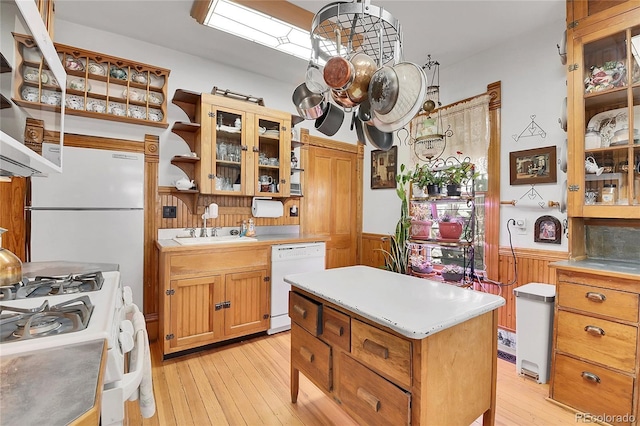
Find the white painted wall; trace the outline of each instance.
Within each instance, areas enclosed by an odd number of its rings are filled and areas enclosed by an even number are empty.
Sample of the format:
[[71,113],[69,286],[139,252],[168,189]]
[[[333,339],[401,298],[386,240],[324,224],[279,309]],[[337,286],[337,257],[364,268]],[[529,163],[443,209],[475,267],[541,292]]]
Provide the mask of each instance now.
[[[171,70],[167,92],[169,96],[167,121],[171,124],[176,121],[188,121],[186,114],[178,107],[170,102],[177,88],[198,92],[209,93],[214,86],[249,95],[264,98],[266,107],[297,114],[291,99],[292,92],[303,80],[307,62],[300,60],[300,80],[289,84],[198,57],[116,34],[102,31],[62,20],[56,20],[55,42],[153,65]],[[146,133],[160,136],[159,185],[171,185],[174,180],[185,176],[181,170],[169,163],[173,155],[189,152],[187,144],[178,136],[167,129],[67,115],[65,123],[66,132],[137,140],[141,140]],[[338,133],[333,137],[337,140],[355,142],[355,134],[347,129],[350,122],[349,115]],[[297,126],[308,128],[313,135],[325,136],[315,130],[313,121],[306,121]]]
[[[485,92],[487,84],[497,81],[502,82],[501,173],[501,200],[519,199],[532,187],[523,185],[511,186],[509,182],[509,152],[554,145],[561,146],[566,138],[566,134],[560,127],[558,120],[561,114],[561,105],[566,93],[565,67],[561,65],[556,46],[564,30],[564,5],[559,3],[557,18],[542,28],[470,57],[466,61],[451,65],[441,64],[440,71],[441,100],[444,105]],[[394,190],[382,189],[370,190],[370,153],[371,147],[367,146],[365,157],[365,167],[364,216],[363,231],[374,233],[393,233],[399,216],[400,202]],[[526,235],[519,235],[512,230],[512,240],[515,247],[537,248],[563,251],[567,251],[567,240],[563,237],[560,245],[533,242],[533,226],[539,215],[550,214],[562,221],[567,217],[556,209],[539,209],[503,206],[501,210],[501,224],[500,245],[510,245],[505,223],[511,218],[525,218],[527,226]],[[561,185],[567,177],[558,167],[557,184],[536,184],[535,189],[547,200],[559,201],[561,194]],[[535,121],[546,133],[546,137],[537,136],[520,138],[516,143],[512,135],[520,135],[531,123],[531,115],[536,115]],[[399,164],[409,164],[409,147],[403,143],[399,143]],[[425,58],[429,47],[425,46]]]
[[[560,146],[567,136],[558,125],[562,101],[566,95],[565,69],[560,62],[556,47],[564,30],[564,5],[559,3],[556,19],[538,30],[510,40],[489,50],[477,54],[460,63],[450,65],[442,64],[440,72],[441,102],[446,104],[485,92],[487,83],[502,81],[502,109],[501,200],[519,199],[529,188],[525,186],[510,186],[509,180],[508,152],[552,145]],[[163,47],[61,20],[56,22],[55,41],[61,43],[171,69],[168,90],[170,98],[177,88],[208,93],[214,86],[264,98],[268,107],[295,113],[295,109],[291,101],[291,94],[303,78],[306,62],[300,61],[300,81],[285,83]],[[159,185],[169,185],[184,174],[168,162],[174,154],[188,152],[187,145],[176,135],[165,129],[72,116],[66,116],[66,128],[68,132],[141,140],[145,133],[155,134],[160,136]],[[374,233],[393,233],[399,215],[400,203],[394,189],[370,190],[370,154],[372,147],[368,144],[365,149],[364,170],[364,216],[363,231]],[[536,218],[543,214],[550,214],[563,221],[567,216],[556,210],[535,210],[506,206],[501,208],[501,245],[509,245],[506,223],[509,218],[524,218],[527,223],[526,235],[513,234],[513,246],[567,251],[567,245],[564,236],[561,245],[533,243],[533,228]],[[536,188],[546,200],[560,200],[561,184],[567,176],[558,169],[558,184],[538,184]],[[535,121],[546,133],[546,137],[528,137],[515,142],[511,136],[520,134],[531,122],[531,115],[536,115]],[[355,144],[355,133],[349,130],[350,116],[346,116],[343,126],[333,139]],[[185,113],[168,101],[168,123],[186,119]],[[409,149],[405,142],[397,140],[399,147],[399,164],[409,164]],[[313,121],[306,121],[298,126],[308,128],[313,135],[324,136],[315,130]],[[426,41],[425,46],[425,59],[428,52],[428,43],[436,41]]]

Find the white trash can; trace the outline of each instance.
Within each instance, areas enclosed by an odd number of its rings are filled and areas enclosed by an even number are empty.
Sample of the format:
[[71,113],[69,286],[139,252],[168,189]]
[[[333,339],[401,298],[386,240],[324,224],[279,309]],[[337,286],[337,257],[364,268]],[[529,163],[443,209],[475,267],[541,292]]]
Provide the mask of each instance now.
[[555,293],[555,285],[539,283],[530,283],[513,289],[516,300],[516,334],[517,338],[516,351],[516,369],[518,374],[535,380],[541,384],[547,383],[550,374],[552,337]]

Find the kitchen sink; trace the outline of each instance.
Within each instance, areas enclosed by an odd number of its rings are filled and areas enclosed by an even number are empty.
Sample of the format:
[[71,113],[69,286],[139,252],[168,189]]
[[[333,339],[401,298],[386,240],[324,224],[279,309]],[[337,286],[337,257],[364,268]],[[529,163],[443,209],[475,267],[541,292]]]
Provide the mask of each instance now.
[[177,237],[172,239],[182,245],[202,245],[206,244],[229,243],[236,243],[253,242],[258,241],[257,238],[244,236],[242,237],[230,235],[228,236],[196,237]]

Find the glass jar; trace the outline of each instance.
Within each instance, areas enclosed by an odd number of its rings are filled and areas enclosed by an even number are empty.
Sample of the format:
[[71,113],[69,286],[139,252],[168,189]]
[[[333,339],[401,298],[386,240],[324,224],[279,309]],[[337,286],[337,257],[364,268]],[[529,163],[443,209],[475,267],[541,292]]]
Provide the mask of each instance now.
[[601,147],[601,136],[599,132],[592,128],[587,128],[587,131],[585,135],[585,149],[596,149]]
[[603,204],[616,204],[618,196],[617,189],[617,184],[604,184],[602,191],[601,198]]

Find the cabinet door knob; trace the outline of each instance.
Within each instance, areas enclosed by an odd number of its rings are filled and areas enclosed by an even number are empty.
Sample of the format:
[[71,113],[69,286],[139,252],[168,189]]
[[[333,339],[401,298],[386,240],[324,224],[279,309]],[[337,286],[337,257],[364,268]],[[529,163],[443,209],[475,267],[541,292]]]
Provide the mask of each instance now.
[[294,311],[298,314],[304,319],[306,318],[307,312],[306,310],[298,305],[294,305],[293,308]]
[[299,351],[301,355],[307,362],[312,363],[314,360],[314,354],[309,350],[305,347],[300,347],[300,349]]
[[595,292],[586,292],[585,297],[591,301],[602,303],[606,300],[606,296],[604,294]]
[[338,336],[342,336],[344,332],[344,328],[341,326],[331,321],[326,321],[324,325],[326,330],[330,331]]
[[586,380],[590,381],[594,383],[600,383],[601,381],[601,379],[595,374],[585,371],[584,370],[581,374],[582,377]]
[[380,400],[364,388],[359,387],[356,392],[357,397],[363,401],[367,404],[376,412],[378,412],[380,408]]
[[590,334],[596,336],[603,336],[605,335],[605,331],[601,328],[596,326],[588,325],[586,326],[585,326],[584,330]]
[[364,350],[384,359],[388,359],[389,355],[389,349],[375,342],[368,339],[365,339],[362,345]]

